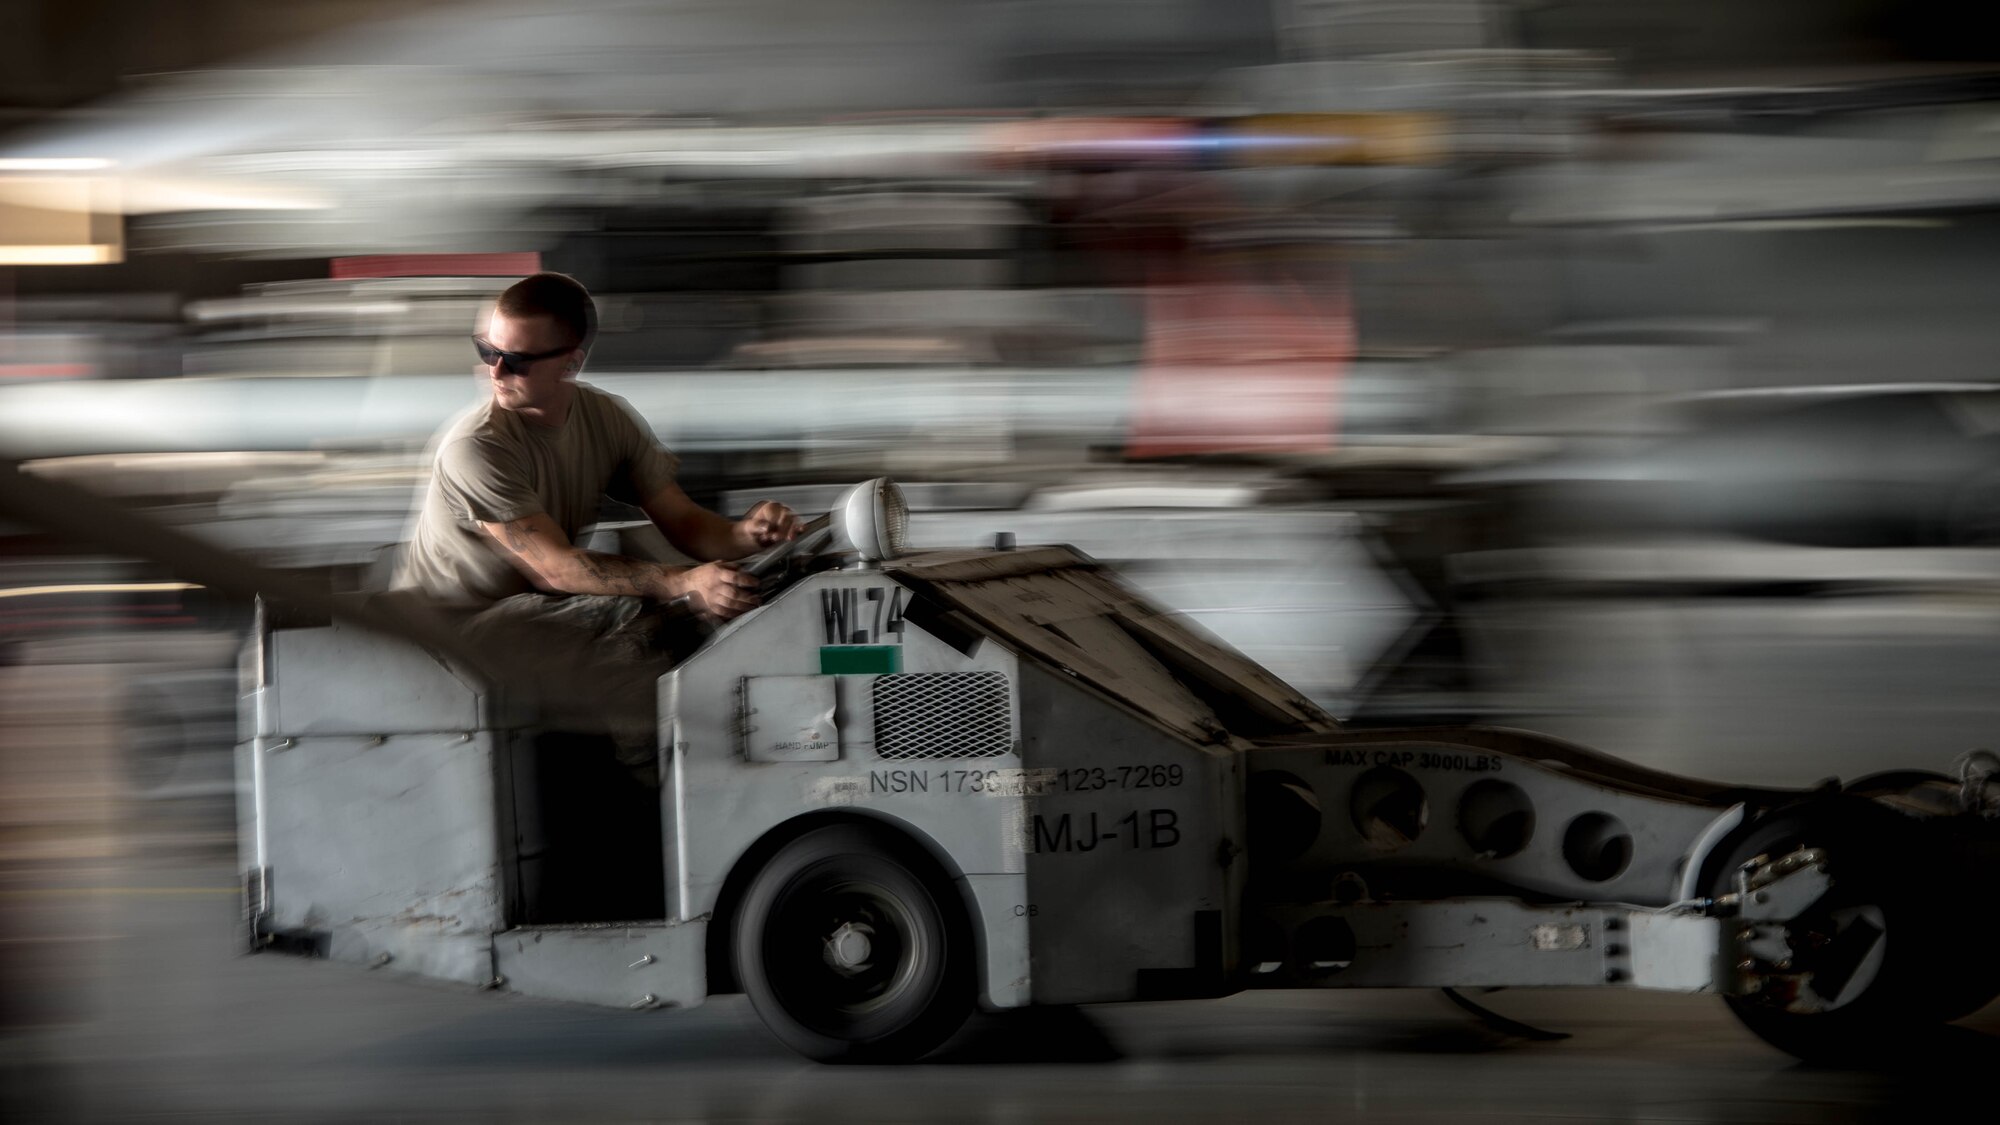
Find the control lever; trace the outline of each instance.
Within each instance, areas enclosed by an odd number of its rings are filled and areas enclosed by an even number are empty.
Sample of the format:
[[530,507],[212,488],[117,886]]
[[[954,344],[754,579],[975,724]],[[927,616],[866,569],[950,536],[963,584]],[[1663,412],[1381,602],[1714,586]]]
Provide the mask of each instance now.
[[[794,538],[777,544],[742,561],[738,568],[742,573],[761,579],[778,570],[793,557],[801,553],[816,553],[824,548],[833,536],[831,513],[821,516],[805,524]],[[682,595],[667,602],[668,607],[688,606],[692,600],[692,595]]]
[[750,576],[760,578],[779,569],[794,556],[801,553],[815,553],[823,548],[832,536],[831,515],[823,515],[803,526],[794,538],[777,544],[743,561],[739,569]]

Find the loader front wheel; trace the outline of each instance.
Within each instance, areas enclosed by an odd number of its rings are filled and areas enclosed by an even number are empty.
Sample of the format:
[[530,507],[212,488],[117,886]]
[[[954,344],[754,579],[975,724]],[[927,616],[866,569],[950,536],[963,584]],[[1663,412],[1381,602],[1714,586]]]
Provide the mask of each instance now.
[[737,911],[732,943],[737,977],[762,1020],[780,1039],[803,1055],[822,1062],[900,1062],[921,1058],[955,1033],[969,1015],[975,996],[970,926],[952,888],[931,865],[888,832],[852,822],[813,829],[781,847],[751,881]]

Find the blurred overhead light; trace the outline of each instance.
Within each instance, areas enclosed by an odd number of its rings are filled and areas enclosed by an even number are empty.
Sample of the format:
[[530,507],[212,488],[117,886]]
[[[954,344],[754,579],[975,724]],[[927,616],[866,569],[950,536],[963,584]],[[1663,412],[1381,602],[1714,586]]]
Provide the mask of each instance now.
[[320,195],[281,184],[240,179],[149,176],[124,178],[121,182],[120,210],[125,214],[150,214],[210,211],[300,211],[326,209],[331,205]]
[[202,589],[201,585],[185,582],[168,581],[162,582],[97,583],[0,588],[0,598],[26,597],[86,593],[116,593],[169,592]]
[[250,301],[231,299],[190,302],[185,309],[187,317],[198,324],[237,320],[265,320],[281,317],[291,318],[364,319],[405,316],[413,310],[413,304],[404,300],[351,302],[265,299]]
[[0,245],[0,265],[76,265],[112,263],[123,259],[118,246],[102,244],[69,244],[65,245]]
[[108,159],[96,158],[46,158],[0,157],[0,172],[39,172],[92,171],[110,168],[114,162]]
[[115,184],[105,177],[0,176],[0,265],[78,265],[117,262],[123,259],[123,224],[117,213]]

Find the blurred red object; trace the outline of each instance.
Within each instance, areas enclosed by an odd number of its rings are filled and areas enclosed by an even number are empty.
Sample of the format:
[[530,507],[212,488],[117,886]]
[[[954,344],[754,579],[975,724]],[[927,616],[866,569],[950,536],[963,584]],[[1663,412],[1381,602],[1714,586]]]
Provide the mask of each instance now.
[[0,378],[29,379],[80,379],[95,378],[99,371],[94,365],[79,363],[0,363]]
[[1223,452],[1295,452],[1330,449],[1337,441],[1339,394],[1356,346],[1349,294],[1343,282],[1320,294],[1299,285],[1226,282],[1157,286],[1148,293],[1145,356],[1136,381],[1127,456],[1154,457]]
[[330,261],[330,277],[335,280],[387,277],[449,276],[524,276],[541,271],[540,252],[375,255],[335,258]]

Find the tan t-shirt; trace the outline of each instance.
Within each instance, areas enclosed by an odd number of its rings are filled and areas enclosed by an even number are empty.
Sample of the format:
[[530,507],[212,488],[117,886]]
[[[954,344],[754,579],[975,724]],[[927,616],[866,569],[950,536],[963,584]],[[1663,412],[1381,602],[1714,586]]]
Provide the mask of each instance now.
[[647,500],[674,480],[678,459],[658,444],[649,427],[623,399],[579,382],[564,425],[554,428],[532,424],[514,413],[484,402],[449,425],[436,440],[431,475],[410,543],[406,545],[392,581],[393,589],[419,589],[437,600],[464,605],[487,604],[534,588],[477,526],[481,523],[503,523],[545,512],[573,542],[596,518],[603,495],[634,504]]

